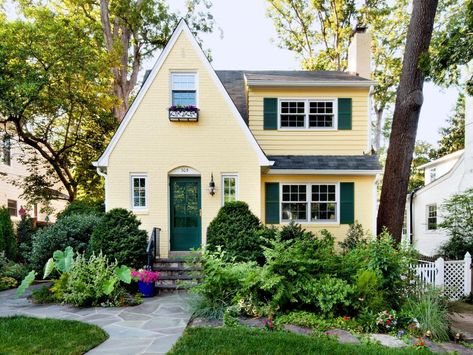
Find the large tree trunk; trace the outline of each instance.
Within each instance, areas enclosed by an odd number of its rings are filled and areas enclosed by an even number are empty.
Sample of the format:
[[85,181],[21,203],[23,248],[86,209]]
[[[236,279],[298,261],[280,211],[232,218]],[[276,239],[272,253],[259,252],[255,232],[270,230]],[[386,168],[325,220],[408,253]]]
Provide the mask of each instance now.
[[427,53],[431,40],[434,20],[438,3],[438,0],[414,0],[412,13],[408,30],[402,72],[398,89],[394,113],[387,158],[382,187],[380,203],[377,219],[377,230],[379,235],[384,227],[392,234],[396,242],[401,241],[403,219],[411,164],[414,148],[420,111],[423,101],[423,87],[424,77],[419,66],[421,56]]

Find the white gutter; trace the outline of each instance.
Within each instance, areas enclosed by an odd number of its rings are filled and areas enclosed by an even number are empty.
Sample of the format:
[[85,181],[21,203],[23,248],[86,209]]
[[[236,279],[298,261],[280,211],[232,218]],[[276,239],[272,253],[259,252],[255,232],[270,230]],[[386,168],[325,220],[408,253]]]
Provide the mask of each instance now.
[[364,81],[343,81],[339,80],[321,81],[305,81],[283,80],[255,80],[247,79],[248,86],[259,87],[370,87],[377,84],[375,81],[368,80]]
[[266,173],[269,175],[375,175],[380,174],[383,170],[340,170],[318,169],[271,169]]

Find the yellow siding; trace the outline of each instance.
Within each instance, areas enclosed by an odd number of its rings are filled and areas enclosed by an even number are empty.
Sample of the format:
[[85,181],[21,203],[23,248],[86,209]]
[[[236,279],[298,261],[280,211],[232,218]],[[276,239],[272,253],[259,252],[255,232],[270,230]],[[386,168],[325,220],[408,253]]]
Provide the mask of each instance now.
[[[249,88],[248,103],[250,122],[250,128],[266,154],[271,155],[360,155],[369,150],[368,135],[369,135],[368,106],[369,88],[293,88],[289,89],[271,88]],[[263,130],[263,101],[264,97],[285,98],[352,98],[352,130],[323,131],[305,130]]]
[[[354,182],[355,190],[355,220],[362,224],[364,229],[373,232],[374,225],[375,197],[375,176],[358,176],[316,175],[263,175],[261,181],[261,187],[262,195],[261,204],[262,208],[261,215],[264,219],[265,213],[265,182],[293,183],[310,183],[323,182],[327,183]],[[333,234],[337,241],[343,240],[348,229],[348,225],[332,224],[324,224],[302,223],[303,228],[316,233],[323,229],[326,229]]]
[[[118,207],[131,208],[131,196],[130,173],[146,173],[148,177],[148,211],[137,213],[147,231],[155,227],[162,227],[160,247],[163,252],[162,256],[166,256],[169,249],[169,219],[168,172],[180,166],[188,166],[200,172],[202,191],[202,242],[205,243],[205,232],[209,223],[221,206],[221,173],[239,173],[239,199],[247,202],[254,213],[259,216],[261,199],[260,190],[260,169],[257,156],[231,112],[229,107],[185,33],[181,33],[170,53],[109,158],[106,193],[107,199],[107,209]],[[198,92],[199,122],[194,123],[169,122],[167,109],[170,105],[170,72],[179,71],[197,71],[198,83]],[[213,172],[217,190],[217,194],[211,197],[207,190],[211,174]]]

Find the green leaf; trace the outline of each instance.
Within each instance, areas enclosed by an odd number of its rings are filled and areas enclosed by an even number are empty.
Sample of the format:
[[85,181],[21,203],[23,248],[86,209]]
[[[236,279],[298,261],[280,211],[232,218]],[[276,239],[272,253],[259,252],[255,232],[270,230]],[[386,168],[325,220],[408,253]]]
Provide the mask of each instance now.
[[113,277],[107,281],[102,285],[102,289],[105,295],[109,295],[113,292],[114,288],[115,285],[118,280],[116,277]]
[[55,267],[55,263],[53,258],[50,258],[47,262],[45,266],[44,271],[43,279],[47,279],[45,278],[50,275],[50,274],[54,269]]
[[72,247],[68,246],[65,250],[64,252],[58,250],[54,252],[53,257],[56,262],[56,267],[59,271],[64,272],[69,272],[73,263],[73,259],[74,253]]
[[22,281],[16,292],[16,296],[19,297],[24,294],[24,293],[26,290],[31,284],[35,279],[36,275],[36,272],[34,271],[30,271],[30,272]]
[[131,282],[131,270],[126,266],[122,265],[121,267],[117,268],[116,267],[115,273],[119,280],[127,284],[130,284]]

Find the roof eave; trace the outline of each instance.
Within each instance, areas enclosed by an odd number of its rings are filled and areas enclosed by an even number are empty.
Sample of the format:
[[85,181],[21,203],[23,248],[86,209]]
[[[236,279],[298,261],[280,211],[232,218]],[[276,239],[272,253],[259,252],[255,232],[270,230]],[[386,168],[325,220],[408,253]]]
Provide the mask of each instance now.
[[247,79],[247,85],[251,87],[364,87],[368,88],[377,84],[377,82],[373,81],[348,81],[344,80],[344,81],[339,80],[333,81],[305,81],[283,80],[255,80]]
[[272,168],[266,173],[269,175],[376,175],[382,173],[382,170],[378,169],[376,170],[372,170],[364,169],[366,170],[346,169],[276,169]]

